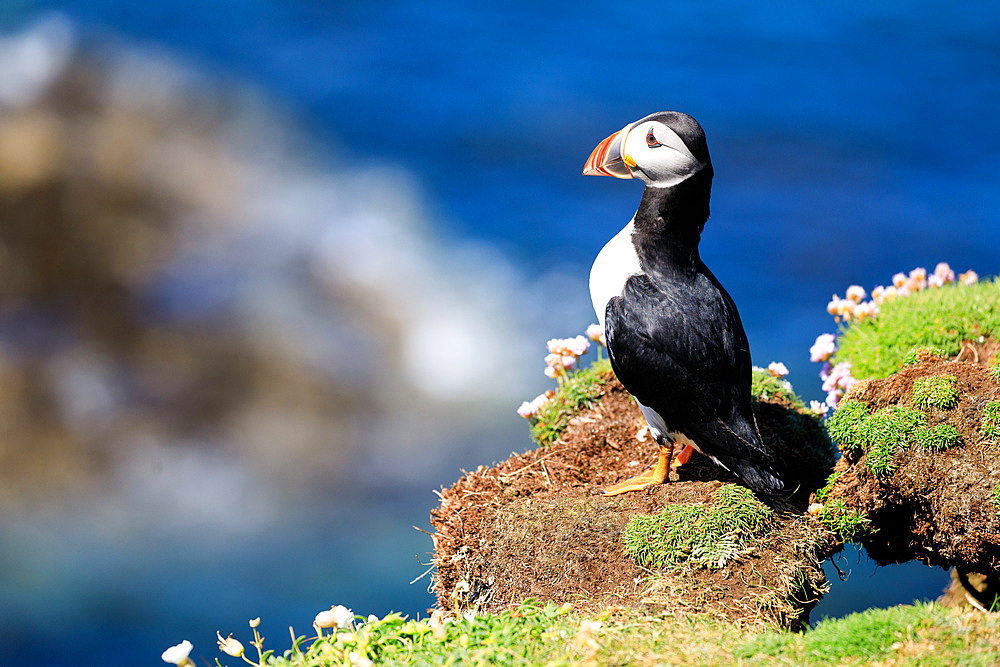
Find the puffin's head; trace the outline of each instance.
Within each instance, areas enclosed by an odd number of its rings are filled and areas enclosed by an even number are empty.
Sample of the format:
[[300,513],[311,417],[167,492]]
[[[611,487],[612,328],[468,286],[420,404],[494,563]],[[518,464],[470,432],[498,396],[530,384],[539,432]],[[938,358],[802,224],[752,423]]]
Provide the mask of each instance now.
[[591,154],[583,170],[584,175],[603,175],[621,178],[640,178],[647,186],[660,187],[670,187],[711,166],[705,135],[700,125],[691,117],[680,112],[666,111],[652,114],[623,128],[600,143]]

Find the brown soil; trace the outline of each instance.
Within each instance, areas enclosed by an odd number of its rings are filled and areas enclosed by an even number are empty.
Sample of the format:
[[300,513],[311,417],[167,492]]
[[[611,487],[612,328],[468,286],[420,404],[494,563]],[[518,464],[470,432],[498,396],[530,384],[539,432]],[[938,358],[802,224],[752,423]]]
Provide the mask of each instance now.
[[930,564],[958,568],[964,572],[1000,572],[1000,515],[993,499],[993,490],[1000,482],[1000,469],[996,464],[1000,444],[985,437],[980,426],[984,405],[1000,399],[1000,387],[985,364],[996,354],[996,343],[989,341],[983,345],[968,345],[955,362],[924,356],[918,364],[908,367],[885,379],[860,381],[845,398],[867,402],[873,411],[893,404],[912,406],[913,380],[928,376],[951,375],[957,377],[958,404],[948,411],[934,408],[925,411],[929,425],[948,423],[961,433],[961,444],[938,453],[913,445],[896,453],[894,460],[899,469],[883,480],[874,476],[865,465],[865,454],[846,452],[834,469],[842,474],[829,495],[831,500],[840,498],[849,507],[867,515],[877,530],[862,539],[869,556],[882,565],[917,559]]
[[[736,478],[699,454],[671,475],[672,482],[643,491],[612,497],[600,496],[603,487],[637,473],[654,459],[656,449],[635,403],[610,373],[601,396],[574,417],[564,435],[552,446],[515,455],[492,468],[480,467],[441,492],[441,505],[433,511],[436,574],[434,584],[440,608],[448,610],[476,609],[495,613],[529,598],[572,604],[587,611],[613,607],[638,607],[671,614],[707,613],[748,624],[799,627],[825,587],[820,552],[831,538],[817,521],[785,504],[777,508],[778,525],[752,552],[720,569],[653,573],[638,566],[624,551],[621,535],[631,515],[659,513],[669,503],[711,503],[713,490]],[[787,416],[788,408],[766,404],[771,414]],[[762,417],[762,431],[780,432],[780,428]]]

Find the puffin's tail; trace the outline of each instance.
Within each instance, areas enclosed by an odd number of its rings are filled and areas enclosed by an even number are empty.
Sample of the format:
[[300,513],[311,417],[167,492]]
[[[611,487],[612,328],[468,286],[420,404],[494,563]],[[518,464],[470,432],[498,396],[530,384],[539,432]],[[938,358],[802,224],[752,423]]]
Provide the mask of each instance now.
[[771,457],[760,440],[755,428],[747,424],[747,433],[751,438],[742,437],[721,419],[710,423],[700,425],[687,434],[696,442],[704,453],[709,455],[736,475],[754,491],[760,494],[771,494],[784,489],[784,484],[773,468]]
[[721,456],[714,457],[738,477],[751,489],[758,494],[769,495],[784,489],[784,484],[771,467],[765,463],[755,463],[747,460]]

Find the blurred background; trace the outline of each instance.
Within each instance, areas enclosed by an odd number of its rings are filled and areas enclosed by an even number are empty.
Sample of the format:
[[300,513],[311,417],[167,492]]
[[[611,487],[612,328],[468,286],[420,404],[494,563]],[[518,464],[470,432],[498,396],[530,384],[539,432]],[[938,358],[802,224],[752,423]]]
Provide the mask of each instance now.
[[[997,272],[1000,133],[1000,6],[905,2],[790,8],[761,3],[477,3],[178,0],[163,3],[7,1],[0,6],[0,654],[4,665],[158,664],[161,650],[186,638],[212,662],[216,629],[246,640],[248,618],[260,616],[271,648],[287,649],[286,627],[305,632],[318,611],[341,603],[361,614],[421,613],[434,602],[427,590],[431,542],[424,533],[437,488],[530,444],[526,423],[513,410],[552,384],[542,373],[546,338],[575,335],[594,320],[586,285],[590,261],[634,213],[642,184],[580,176],[583,163],[597,142],[631,121],[663,108],[689,112],[706,128],[717,177],[701,254],[739,304],[757,365],[783,360],[805,399],[824,397],[808,349],[818,334],[835,330],[825,303],[850,284],[886,284],[893,273],[947,261],[957,271]],[[948,573],[913,564],[876,571],[863,555],[851,550],[836,561],[852,577],[834,587],[813,618],[938,595]]]

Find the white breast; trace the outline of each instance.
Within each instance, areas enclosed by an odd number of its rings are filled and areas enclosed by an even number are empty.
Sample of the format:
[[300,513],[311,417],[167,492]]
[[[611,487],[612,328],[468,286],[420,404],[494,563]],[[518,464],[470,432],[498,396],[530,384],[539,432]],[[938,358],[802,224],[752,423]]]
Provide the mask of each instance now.
[[621,294],[628,278],[642,272],[638,257],[632,242],[634,224],[631,220],[624,228],[605,245],[596,258],[591,270],[589,286],[594,308],[600,324],[604,327],[605,313],[608,301],[612,298]]

